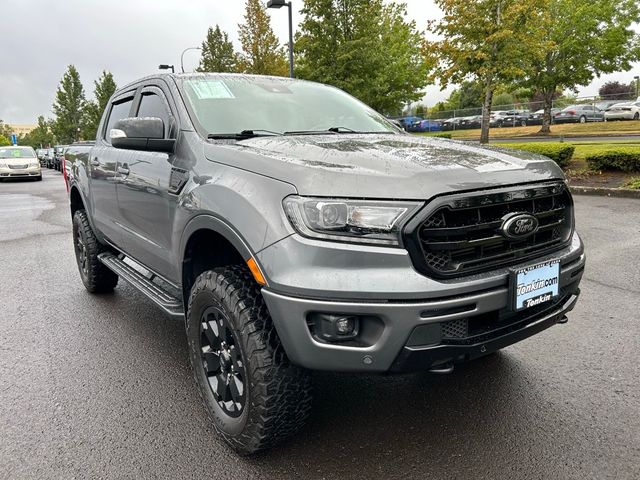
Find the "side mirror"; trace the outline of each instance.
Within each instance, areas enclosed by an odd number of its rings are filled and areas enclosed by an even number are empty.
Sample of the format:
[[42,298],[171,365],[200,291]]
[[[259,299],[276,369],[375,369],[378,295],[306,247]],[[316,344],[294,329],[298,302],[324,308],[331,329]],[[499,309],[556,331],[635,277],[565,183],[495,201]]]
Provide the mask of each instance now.
[[173,152],[175,145],[175,139],[164,139],[164,123],[162,119],[154,117],[133,117],[131,118],[125,118],[117,121],[109,133],[109,137],[114,148],[147,151],[165,152],[169,153]]

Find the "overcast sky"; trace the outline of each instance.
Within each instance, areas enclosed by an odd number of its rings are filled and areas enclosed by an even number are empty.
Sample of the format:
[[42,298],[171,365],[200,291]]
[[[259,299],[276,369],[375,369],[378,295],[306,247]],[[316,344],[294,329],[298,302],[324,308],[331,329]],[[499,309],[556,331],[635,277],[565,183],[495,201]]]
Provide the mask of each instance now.
[[[244,0],[2,0],[2,57],[0,61],[0,118],[8,123],[34,123],[38,115],[52,118],[51,106],[58,83],[68,64],[77,66],[88,96],[92,94],[94,81],[104,68],[112,72],[119,86],[155,71],[159,63],[173,63],[179,72],[180,54],[185,48],[200,45],[209,26],[217,23],[228,32],[238,48],[237,26],[242,20]],[[409,18],[416,21],[420,29],[424,29],[428,20],[439,17],[439,12],[431,0],[406,0]],[[598,86],[606,80],[619,80],[627,82],[640,73],[640,63],[634,71],[622,74],[607,75],[581,90],[581,94],[592,95],[597,93]],[[270,10],[273,27],[283,43],[287,41],[288,30],[286,9]],[[437,87],[428,87],[425,101],[429,106],[449,95]],[[199,51],[188,51],[184,57],[185,70],[190,71],[198,64]],[[295,9],[302,7],[302,0],[293,0]],[[301,19],[297,10],[294,14],[294,25]]]

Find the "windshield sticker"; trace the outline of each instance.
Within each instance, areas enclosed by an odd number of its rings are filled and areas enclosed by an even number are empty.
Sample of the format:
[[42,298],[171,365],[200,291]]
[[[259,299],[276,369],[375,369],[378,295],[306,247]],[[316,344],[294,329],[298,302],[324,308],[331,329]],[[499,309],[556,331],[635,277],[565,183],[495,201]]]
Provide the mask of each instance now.
[[199,100],[216,99],[231,99],[235,98],[232,93],[223,81],[217,80],[209,80],[199,81],[189,81],[189,83]]

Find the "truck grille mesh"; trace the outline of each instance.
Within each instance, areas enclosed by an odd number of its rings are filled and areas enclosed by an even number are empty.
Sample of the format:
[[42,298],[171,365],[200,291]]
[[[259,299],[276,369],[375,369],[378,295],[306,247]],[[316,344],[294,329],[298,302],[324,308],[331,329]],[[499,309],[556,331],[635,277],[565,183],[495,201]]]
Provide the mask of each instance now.
[[[541,186],[499,191],[494,193],[486,192],[441,199],[419,219],[412,232],[408,232],[410,251],[414,264],[421,273],[438,277],[455,276],[469,274],[518,263],[525,259],[543,254],[561,248],[570,241],[573,225],[573,210],[571,197],[564,184],[555,183]],[[536,233],[524,239],[507,239],[501,232],[503,217],[510,213],[528,213],[537,217],[539,225]]]

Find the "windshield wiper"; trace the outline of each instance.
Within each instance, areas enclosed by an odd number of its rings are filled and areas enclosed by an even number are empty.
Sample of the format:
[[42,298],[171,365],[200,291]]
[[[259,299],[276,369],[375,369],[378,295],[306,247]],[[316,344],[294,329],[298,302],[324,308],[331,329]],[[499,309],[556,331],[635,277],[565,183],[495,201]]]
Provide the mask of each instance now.
[[209,139],[237,139],[239,140],[257,137],[272,136],[278,136],[282,135],[282,133],[274,131],[262,129],[249,129],[234,133],[218,133],[210,134],[206,137]]
[[374,134],[395,133],[391,131],[358,131],[348,127],[338,126],[336,127],[331,127],[325,130],[310,130],[292,131],[288,131],[284,132],[284,135],[310,135],[343,134]]

